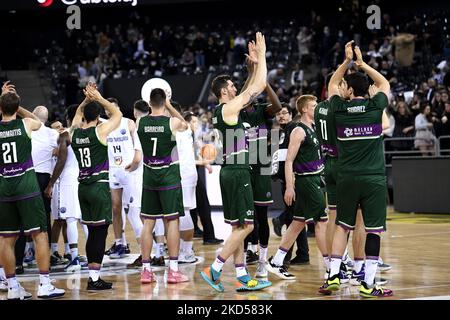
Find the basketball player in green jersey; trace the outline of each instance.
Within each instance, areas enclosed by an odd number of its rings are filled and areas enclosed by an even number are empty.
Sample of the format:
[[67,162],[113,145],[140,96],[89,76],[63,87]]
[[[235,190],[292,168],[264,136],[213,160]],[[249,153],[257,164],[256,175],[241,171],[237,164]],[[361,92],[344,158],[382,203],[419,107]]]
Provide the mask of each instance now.
[[265,39],[259,31],[256,35],[256,42],[249,42],[249,54],[247,55],[256,65],[255,75],[245,91],[236,96],[237,91],[230,77],[226,75],[222,75],[215,78],[212,83],[212,91],[219,100],[219,104],[214,111],[213,122],[214,128],[218,130],[220,134],[219,138],[223,148],[223,162],[220,174],[220,182],[225,222],[232,225],[232,231],[221,252],[217,257],[212,265],[201,272],[201,276],[211,287],[220,292],[225,291],[220,279],[223,265],[228,258],[233,256],[237,274],[236,291],[259,290],[271,285],[271,282],[254,280],[249,276],[244,264],[244,238],[253,231],[254,207],[249,162],[249,157],[246,142],[246,134],[240,112],[250,103],[265,89],[267,80],[266,51]]
[[[346,244],[348,232],[355,228],[356,218],[356,210],[360,205],[367,235],[365,247],[365,275],[359,290],[361,297],[384,297],[393,295],[392,291],[381,287],[375,284],[375,275],[377,270],[380,250],[380,233],[386,231],[386,182],[382,135],[382,125],[383,111],[389,105],[390,84],[382,75],[363,61],[359,47],[352,48],[353,41],[345,46],[346,55],[344,63],[338,68],[331,78],[328,88],[330,99],[330,108],[334,116],[338,141],[337,186],[337,214],[336,221],[337,227],[333,239],[332,254],[330,262],[330,276],[323,286],[330,292],[340,288],[339,270]],[[355,65],[372,79],[378,91],[372,98],[366,99],[369,87],[367,76],[361,72],[357,72],[345,75],[349,64],[356,54]],[[339,96],[339,84],[342,84],[342,97]]]
[[[268,246],[270,231],[267,215],[268,207],[273,203],[271,181],[271,168],[270,163],[271,159],[268,155],[268,124],[281,108],[281,102],[269,83],[267,83],[266,90],[268,103],[255,103],[249,105],[241,111],[240,115],[245,125],[250,126],[248,130],[249,154],[249,160],[251,168],[251,177],[254,201],[255,213],[255,222],[254,229],[250,235],[246,237],[244,244],[245,255],[247,263],[258,262],[257,270],[255,276],[263,278],[267,278],[267,270],[266,270]],[[241,92],[245,91],[254,74],[255,65],[248,57],[246,60],[249,76]],[[256,252],[258,242],[259,244],[259,260]]]
[[[186,130],[189,126],[179,112],[173,107],[164,90],[156,88],[151,91],[150,98],[151,115],[139,118],[137,122],[137,131],[143,152],[144,165],[141,216],[144,220],[141,238],[142,269],[141,276],[141,284],[154,283],[156,279],[151,269],[150,260],[153,238],[152,233],[157,219],[164,219],[167,223],[167,239],[169,255],[169,267],[167,279],[168,283],[177,283],[189,281],[188,277],[181,273],[178,268],[178,258],[180,242],[179,223],[179,217],[184,215],[184,209],[181,185],[181,178],[175,136],[177,132]],[[171,116],[166,116],[166,110]]]
[[[69,131],[71,137],[72,147],[78,162],[79,170],[79,184],[78,195],[82,216],[82,223],[87,225],[89,232],[86,244],[86,252],[88,261],[89,275],[87,290],[107,290],[112,288],[112,283],[106,282],[100,278],[100,271],[105,249],[105,244],[109,225],[112,221],[112,207],[108,176],[109,164],[108,159],[107,136],[119,126],[123,113],[110,102],[104,99],[93,84],[89,84],[84,91],[86,98],[78,108]],[[99,124],[99,118],[102,107],[111,114],[109,120]]]
[[[41,122],[31,113],[20,107],[20,98],[17,94],[14,87],[7,82],[3,85],[0,100],[0,107],[2,118],[0,125],[0,145],[1,150],[0,161],[0,263],[4,268],[8,286],[8,299],[15,300],[31,299],[32,295],[24,290],[17,281],[15,273],[15,261],[14,246],[22,227],[25,235],[31,235],[36,245],[36,256],[39,269],[39,278],[40,282],[37,297],[45,299],[56,298],[64,295],[65,291],[54,287],[51,283],[49,277],[49,244],[47,234],[46,214],[33,164],[31,152],[31,131],[37,131],[41,126]],[[18,115],[23,119],[17,119]]]
[[326,243],[326,237],[327,219],[325,198],[321,188],[321,174],[324,169],[324,160],[321,156],[320,145],[313,127],[314,121],[314,111],[317,104],[315,95],[301,95],[296,102],[297,108],[301,116],[300,120],[290,134],[290,139],[285,166],[286,190],[283,198],[288,206],[294,205],[294,217],[286,232],[283,236],[278,250],[275,256],[270,258],[267,265],[268,271],[285,280],[295,279],[294,275],[290,274],[282,264],[289,249],[294,243],[296,239],[307,223],[315,223],[315,234],[317,245],[326,264],[328,260],[328,253]]

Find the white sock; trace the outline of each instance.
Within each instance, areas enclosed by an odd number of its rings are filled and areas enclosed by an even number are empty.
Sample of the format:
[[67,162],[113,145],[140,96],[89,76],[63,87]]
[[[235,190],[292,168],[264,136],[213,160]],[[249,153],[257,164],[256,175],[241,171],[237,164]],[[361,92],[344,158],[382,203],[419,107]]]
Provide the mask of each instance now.
[[142,270],[144,271],[146,269],[150,271],[151,270],[151,266],[150,261],[146,261],[144,262],[143,260]]
[[49,275],[50,274],[46,273],[41,274],[41,272],[39,276],[40,284],[41,285],[46,285],[50,284],[50,280]]
[[284,259],[288,251],[288,250],[285,249],[280,247],[277,251],[277,252],[275,256],[272,261],[273,264],[277,266],[282,266],[284,261]]
[[323,257],[324,262],[326,269],[326,270],[330,270],[330,260],[328,255],[324,256]]
[[336,256],[331,256],[330,263],[330,272],[329,277],[339,274],[340,270],[340,266],[342,262],[342,257]]
[[185,254],[192,254],[193,242],[194,241],[184,241],[184,247],[183,252],[184,250]]
[[71,256],[72,260],[73,260],[78,257],[78,247],[74,248],[71,248],[70,251]]
[[348,255],[348,248],[346,245],[345,251],[342,257],[343,262],[344,261],[348,259],[349,258]]
[[127,246],[127,242],[125,234],[125,232],[122,232],[122,244],[125,246]]
[[58,243],[51,243],[51,254],[58,251]]
[[122,238],[118,239],[115,239],[115,244],[116,246],[124,244],[123,243],[123,242]]
[[178,270],[178,257],[174,258],[170,258],[169,263],[169,268],[173,271],[177,272]]
[[244,265],[245,264],[237,264],[236,266],[235,264],[236,273],[236,277],[238,278],[244,276],[248,274],[246,269]]
[[268,248],[266,247],[260,246],[259,253],[259,261],[265,263],[263,262],[267,262],[267,260]]
[[364,266],[364,261],[363,259],[359,259],[355,258],[354,263],[353,271],[356,273],[358,273],[361,271],[363,264]]
[[99,280],[100,270],[89,269],[89,276],[94,282]]
[[376,260],[366,259],[365,264],[365,276],[364,281],[366,282],[368,286],[373,286],[378,266],[378,259]]
[[184,249],[184,240],[180,238],[180,254],[185,252]]
[[34,248],[34,242],[26,242],[25,252],[26,252],[31,248],[35,249]]
[[8,287],[13,289],[18,287],[18,284],[17,279],[15,276],[7,279]]
[[164,243],[156,243],[156,248],[155,257],[158,258],[162,256],[164,256],[165,251],[164,248]]
[[65,243],[65,250],[64,255],[69,254],[70,254],[70,248],[69,243]]
[[257,252],[257,244],[253,244],[249,243],[248,248],[248,250],[250,250],[255,253]]
[[6,277],[4,270],[4,268],[2,267],[0,267],[0,279],[5,279]]
[[220,273],[222,270],[223,266],[225,262],[225,260],[219,255],[218,255],[212,265],[212,268],[216,271]]

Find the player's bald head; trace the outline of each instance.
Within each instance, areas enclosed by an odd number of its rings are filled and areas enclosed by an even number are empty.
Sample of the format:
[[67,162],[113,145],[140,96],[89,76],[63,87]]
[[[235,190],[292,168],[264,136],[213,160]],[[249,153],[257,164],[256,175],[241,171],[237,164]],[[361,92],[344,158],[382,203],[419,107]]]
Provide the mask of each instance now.
[[33,110],[33,114],[37,117],[38,117],[41,122],[43,123],[47,122],[48,118],[48,109],[44,106],[38,106]]

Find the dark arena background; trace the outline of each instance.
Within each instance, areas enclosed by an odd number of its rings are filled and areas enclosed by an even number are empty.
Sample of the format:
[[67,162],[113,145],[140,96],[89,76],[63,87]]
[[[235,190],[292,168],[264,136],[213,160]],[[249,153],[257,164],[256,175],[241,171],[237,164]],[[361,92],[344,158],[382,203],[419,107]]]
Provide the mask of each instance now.
[[[248,77],[246,61],[247,45],[259,30],[266,38],[267,81],[286,110],[296,110],[297,99],[303,95],[314,95],[319,103],[327,99],[327,77],[345,60],[345,44],[352,40],[359,46],[365,63],[380,73],[389,84],[389,102],[384,106],[390,125],[383,130],[381,140],[386,178],[386,232],[382,234],[375,281],[395,293],[381,300],[450,300],[450,8],[449,1],[385,1],[353,0],[277,1],[266,3],[261,1],[183,0],[17,0],[11,1],[1,0],[0,5],[0,82],[13,84],[24,108],[33,112],[37,106],[45,106],[49,112],[44,125],[49,128],[68,127],[66,112],[70,105],[79,104],[85,99],[84,90],[89,83],[96,83],[96,91],[105,98],[116,98],[124,117],[135,121],[134,102],[140,99],[143,85],[151,78],[161,78],[168,82],[172,91],[172,103],[179,106],[182,115],[199,119],[192,136],[197,159],[204,154],[204,145],[211,145],[221,156],[221,142],[214,130],[218,100],[211,90],[212,79],[222,74],[229,74],[239,93]],[[315,237],[322,231],[312,223],[301,233],[284,263],[284,273],[296,276],[292,280],[270,270],[262,273],[272,285],[262,290],[236,291],[235,265],[232,257],[224,264],[221,279],[226,291],[216,292],[199,274],[213,263],[231,237],[233,228],[225,223],[220,161],[197,164],[198,182],[195,196],[198,208],[185,211],[193,217],[194,239],[182,242],[181,247],[192,244],[192,260],[179,264],[179,269],[190,281],[173,284],[168,282],[170,265],[167,238],[154,243],[151,263],[156,283],[141,284],[141,250],[136,240],[138,236],[129,221],[131,207],[123,208],[124,236],[128,244],[118,241],[110,224],[101,272],[102,280],[113,282],[113,290],[86,291],[92,267],[87,267],[86,238],[81,224],[77,224],[79,256],[82,267],[73,272],[66,270],[72,260],[70,248],[62,236],[51,234],[50,278],[53,286],[66,290],[62,300],[104,300],[165,300],[172,317],[206,317],[207,307],[212,306],[209,317],[221,317],[219,299],[231,306],[248,303],[262,307],[273,306],[273,314],[249,308],[246,313],[277,320],[297,300],[364,300],[359,281],[355,283],[355,242],[360,241],[351,232],[341,269],[342,276],[339,290],[322,294],[317,291],[327,278],[327,268]],[[274,174],[268,183],[268,193],[274,201],[266,206],[270,233],[268,249],[262,248],[256,235],[247,247],[245,259],[249,276],[258,275],[279,251],[289,228],[282,219],[289,210],[283,200],[285,185]],[[39,268],[36,264],[36,248],[23,238],[24,247],[16,248],[16,279],[37,301],[40,282]],[[269,131],[269,152],[285,128],[278,112],[263,124]],[[7,300],[11,293],[12,275],[0,273],[0,300]],[[5,229],[1,227],[11,213],[3,208],[0,214],[0,248],[6,248]],[[44,140],[40,147],[53,149],[52,163],[54,168],[60,147]],[[359,249],[371,252],[371,245],[365,242],[365,233]],[[256,98],[259,104],[270,100],[265,92]],[[11,257],[0,253],[0,266],[4,266]],[[0,168],[6,170],[7,151],[2,150],[3,159]],[[114,256],[113,251],[123,245],[127,252]],[[0,198],[3,189],[6,182],[0,181]],[[321,185],[323,192],[327,191],[324,178]],[[0,301],[0,311],[7,302]],[[103,110],[100,117],[108,119]],[[320,130],[320,124],[311,127]],[[348,189],[346,195],[355,191]]]

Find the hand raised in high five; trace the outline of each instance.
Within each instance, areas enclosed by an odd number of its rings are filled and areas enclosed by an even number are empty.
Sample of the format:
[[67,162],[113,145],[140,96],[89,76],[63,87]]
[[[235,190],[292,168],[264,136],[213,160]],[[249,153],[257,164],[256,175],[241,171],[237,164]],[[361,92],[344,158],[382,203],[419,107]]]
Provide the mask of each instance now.
[[262,34],[261,32],[257,32],[256,35],[255,51],[259,54],[257,55],[263,55],[265,58],[266,51],[266,47],[265,38]]
[[84,93],[87,99],[91,101],[99,101],[103,98],[100,93],[97,89],[96,85],[93,83],[89,83],[84,90]]
[[349,62],[353,60],[353,50],[352,46],[354,42],[354,40],[350,40],[345,46],[345,58],[347,62]]
[[256,45],[254,41],[250,41],[248,44],[248,54],[245,54],[246,58],[247,68],[249,68],[249,65],[255,64],[258,62],[258,58],[256,49]]

